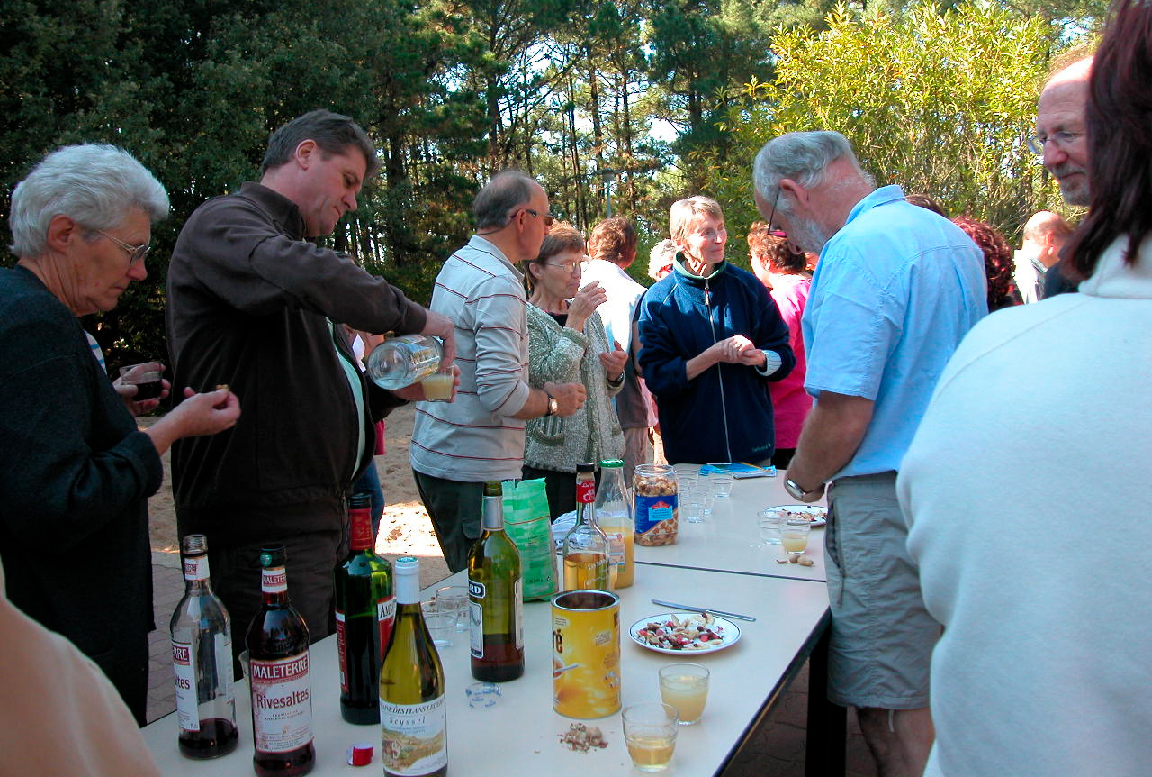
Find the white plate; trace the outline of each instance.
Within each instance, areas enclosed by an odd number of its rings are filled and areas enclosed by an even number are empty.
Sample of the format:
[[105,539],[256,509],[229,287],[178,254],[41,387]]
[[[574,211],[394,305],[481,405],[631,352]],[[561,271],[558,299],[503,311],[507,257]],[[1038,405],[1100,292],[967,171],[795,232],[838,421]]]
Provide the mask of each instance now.
[[827,508],[819,505],[792,504],[790,505],[781,505],[765,508],[765,511],[770,510],[784,510],[809,516],[812,520],[812,527],[820,527],[826,525]]
[[722,640],[719,644],[714,644],[703,647],[686,649],[673,649],[655,646],[647,643],[637,633],[651,622],[665,623],[674,615],[681,619],[692,616],[699,616],[703,614],[694,612],[667,612],[643,618],[635,622],[629,629],[629,635],[634,642],[643,647],[654,651],[671,655],[689,656],[707,654],[721,650],[739,641],[741,634],[741,630],[735,623],[728,619],[720,616],[712,616],[714,620],[713,630],[717,632]]

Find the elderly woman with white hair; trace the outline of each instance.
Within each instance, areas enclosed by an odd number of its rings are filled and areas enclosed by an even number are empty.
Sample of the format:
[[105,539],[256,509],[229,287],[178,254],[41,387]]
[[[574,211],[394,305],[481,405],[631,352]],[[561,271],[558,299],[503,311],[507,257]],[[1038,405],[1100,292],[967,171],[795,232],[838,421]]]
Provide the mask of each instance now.
[[677,201],[670,209],[670,232],[677,249],[671,273],[650,288],[640,304],[639,331],[642,348],[639,359],[645,381],[657,400],[664,450],[668,463],[746,462],[760,464],[769,462],[775,450],[773,411],[767,383],[787,377],[795,363],[787,327],[767,290],[754,275],[725,261],[727,234],[722,210],[715,200],[699,196]]
[[128,285],[145,279],[151,223],[167,215],[169,201],[163,186],[129,153],[109,145],[68,146],[46,156],[14,190],[10,220],[17,266],[0,271],[0,448],[0,549],[10,601],[32,618],[69,639],[105,672],[142,726],[147,705],[148,632],[152,627],[151,560],[147,526],[147,498],[158,490],[163,475],[160,457],[178,437],[215,434],[234,425],[240,413],[237,398],[225,389],[199,394],[185,388],[183,403],[142,432],[127,405],[140,406],[120,397],[93,356],[78,317],[112,309]]

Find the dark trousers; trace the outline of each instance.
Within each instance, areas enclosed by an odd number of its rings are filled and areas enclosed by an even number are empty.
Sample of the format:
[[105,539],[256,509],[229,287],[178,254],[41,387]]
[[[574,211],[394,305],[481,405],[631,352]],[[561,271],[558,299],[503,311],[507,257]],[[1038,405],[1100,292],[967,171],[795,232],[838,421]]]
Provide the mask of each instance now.
[[141,631],[138,635],[117,645],[111,650],[91,657],[117,689],[139,726],[144,727],[147,723],[148,669],[149,661],[148,636],[146,631]]
[[778,470],[786,470],[795,453],[796,448],[777,448],[771,458],[771,464],[777,467]]
[[484,483],[446,480],[414,471],[415,481],[421,498],[431,519],[448,568],[453,572],[466,568],[468,552],[481,534],[481,510]]
[[[347,552],[347,540],[340,531],[303,533],[275,543],[285,545],[288,593],[291,603],[307,623],[311,643],[335,632],[334,585],[333,572],[338,561],[343,559]],[[246,634],[262,606],[260,550],[270,543],[224,546],[209,542],[209,561],[212,587],[228,611],[232,628],[232,644],[234,657],[244,651]]]
[[576,509],[576,495],[575,472],[561,472],[534,468],[528,465],[524,465],[522,474],[523,480],[536,479],[544,479],[550,512],[550,519],[554,522],[559,516]]

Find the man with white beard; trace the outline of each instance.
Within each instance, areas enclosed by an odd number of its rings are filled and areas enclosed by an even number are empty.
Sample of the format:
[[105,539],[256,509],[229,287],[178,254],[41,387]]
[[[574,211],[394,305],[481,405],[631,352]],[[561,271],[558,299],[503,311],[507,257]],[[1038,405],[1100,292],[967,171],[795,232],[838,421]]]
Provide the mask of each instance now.
[[934,739],[929,707],[929,661],[941,628],[924,607],[916,571],[905,547],[907,532],[895,492],[896,474],[942,369],[967,331],[987,313],[983,255],[974,243],[948,219],[907,202],[899,185],[876,189],[871,178],[862,171],[848,141],[837,132],[788,133],[767,143],[758,153],[753,170],[757,206],[771,228],[783,230],[797,251],[820,253],[802,325],[807,354],[806,390],[816,402],[803,427],[785,486],[792,497],[805,503],[818,499],[831,480],[825,550],[832,621],[829,654],[828,697],[835,704],[856,707],[862,731],[883,775],[920,775]]

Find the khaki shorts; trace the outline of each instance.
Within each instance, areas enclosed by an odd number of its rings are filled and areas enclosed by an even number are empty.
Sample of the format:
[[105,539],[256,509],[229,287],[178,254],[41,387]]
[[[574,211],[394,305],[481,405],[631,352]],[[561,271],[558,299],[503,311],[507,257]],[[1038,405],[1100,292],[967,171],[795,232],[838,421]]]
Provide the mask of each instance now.
[[829,490],[829,511],[825,539],[825,556],[832,622],[829,652],[828,699],[837,705],[895,710],[929,707],[930,656],[942,629],[924,607],[917,571],[906,550],[907,531],[895,492],[895,472],[837,479]]

